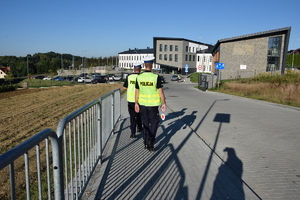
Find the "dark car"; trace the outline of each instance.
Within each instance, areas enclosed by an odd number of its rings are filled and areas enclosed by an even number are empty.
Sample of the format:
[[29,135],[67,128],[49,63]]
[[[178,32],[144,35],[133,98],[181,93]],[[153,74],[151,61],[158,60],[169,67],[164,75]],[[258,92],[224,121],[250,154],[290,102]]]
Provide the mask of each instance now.
[[54,79],[56,81],[63,81],[64,79],[64,77],[59,76]]
[[82,73],[78,76],[80,77],[84,77],[88,76],[88,73]]
[[96,75],[92,81],[93,84],[100,83],[107,83],[108,79],[107,76],[102,75],[98,75],[97,77]]
[[166,80],[164,76],[159,76],[161,81],[161,83],[166,83]]
[[33,79],[41,79],[41,81],[44,77],[45,79],[45,76],[39,75],[35,76],[34,75]]
[[78,78],[80,77],[72,77],[74,78],[70,81],[74,82],[78,82]]

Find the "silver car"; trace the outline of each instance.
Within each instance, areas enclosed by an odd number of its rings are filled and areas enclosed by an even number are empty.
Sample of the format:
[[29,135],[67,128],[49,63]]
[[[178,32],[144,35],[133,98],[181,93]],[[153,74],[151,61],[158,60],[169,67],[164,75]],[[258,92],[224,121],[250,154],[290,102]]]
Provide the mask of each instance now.
[[178,79],[178,75],[172,75],[171,80],[172,81],[177,81]]
[[92,79],[88,77],[79,77],[77,81],[79,82],[77,83],[91,83],[92,81]]

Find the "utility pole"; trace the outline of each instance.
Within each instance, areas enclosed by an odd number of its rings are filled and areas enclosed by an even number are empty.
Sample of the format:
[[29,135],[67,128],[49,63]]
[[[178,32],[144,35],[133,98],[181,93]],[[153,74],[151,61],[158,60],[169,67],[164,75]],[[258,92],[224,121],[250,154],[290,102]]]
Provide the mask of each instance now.
[[61,53],[61,68],[63,71],[63,58]]
[[28,58],[28,54],[27,57],[27,74],[29,80],[29,69]]

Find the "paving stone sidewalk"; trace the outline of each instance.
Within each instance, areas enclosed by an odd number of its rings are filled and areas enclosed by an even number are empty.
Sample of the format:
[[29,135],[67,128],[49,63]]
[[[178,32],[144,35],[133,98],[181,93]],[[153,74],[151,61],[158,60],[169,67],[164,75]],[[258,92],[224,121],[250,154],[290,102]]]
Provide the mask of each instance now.
[[[161,122],[157,134],[155,146],[155,152],[150,152],[143,148],[142,135],[138,134],[136,139],[130,138],[129,118],[126,99],[124,96],[122,99],[121,119],[118,123],[115,129],[115,133],[111,138],[105,152],[104,162],[101,167],[97,167],[82,199],[134,199],[138,200],[143,199],[151,199],[155,200],[162,199],[209,199],[213,200],[236,199],[240,200],[247,199],[261,199],[241,178],[241,168],[242,163],[236,155],[233,148],[227,148],[228,158],[225,162],[211,150],[215,149],[214,145],[208,147],[197,135],[190,127],[196,118],[194,113],[187,115],[179,112],[175,112],[168,109],[166,113],[166,120]],[[214,119],[221,124],[226,122],[228,116],[220,114]],[[235,171],[229,168],[226,162],[235,163]]]

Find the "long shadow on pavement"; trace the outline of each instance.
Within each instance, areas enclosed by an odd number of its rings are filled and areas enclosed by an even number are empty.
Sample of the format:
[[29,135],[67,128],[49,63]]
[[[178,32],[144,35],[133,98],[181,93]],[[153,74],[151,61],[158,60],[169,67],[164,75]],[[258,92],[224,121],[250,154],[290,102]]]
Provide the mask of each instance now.
[[[195,132],[186,128],[193,124],[196,118],[195,111],[189,115],[185,114],[185,108],[180,111],[175,113],[169,113],[166,117],[166,121],[171,120],[168,124],[164,125],[165,121],[160,127],[159,133],[156,139],[156,143],[155,152],[149,152],[143,148],[142,136],[140,134],[136,140],[129,139],[130,130],[129,129],[129,118],[123,120],[116,138],[112,153],[109,159],[107,168],[97,192],[96,199],[191,199],[189,187],[185,185],[186,176],[179,153],[189,139]],[[213,191],[212,199],[221,195],[223,198],[227,191],[221,191],[217,184],[224,175],[228,176],[228,170],[225,175],[223,167],[221,166],[215,181],[215,187]],[[201,199],[204,186],[206,181],[207,173],[209,170],[212,157],[214,151],[212,150],[206,166],[198,192],[193,198],[197,199]],[[215,121],[220,123],[219,129],[217,135],[219,135],[221,128],[221,124],[230,121],[228,114],[222,114],[215,117]],[[237,157],[232,153],[232,149],[228,149],[228,163],[234,162],[239,164]],[[180,134],[183,138],[178,143],[170,142],[175,134],[182,129],[180,133],[184,131],[185,134]],[[217,101],[215,101],[207,111],[197,126],[198,129],[206,117]],[[230,179],[235,179],[236,174],[232,173]],[[244,197],[243,192],[240,191],[242,200]],[[231,187],[231,191],[235,192],[236,188]],[[216,146],[218,138],[216,138],[215,145]],[[242,172],[242,166],[238,168]],[[177,116],[183,116],[181,119]]]

